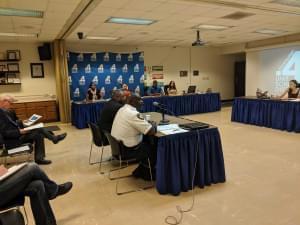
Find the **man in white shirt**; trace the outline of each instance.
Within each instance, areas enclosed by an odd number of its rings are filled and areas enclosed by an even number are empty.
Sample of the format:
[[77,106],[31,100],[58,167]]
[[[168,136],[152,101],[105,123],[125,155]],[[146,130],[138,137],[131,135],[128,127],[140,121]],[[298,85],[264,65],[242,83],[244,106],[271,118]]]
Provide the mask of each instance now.
[[150,143],[145,143],[143,140],[144,135],[154,135],[156,132],[156,125],[148,122],[142,117],[138,111],[141,107],[143,103],[142,99],[138,95],[133,95],[127,98],[127,104],[120,108],[115,117],[112,128],[111,135],[117,140],[122,142],[124,146],[125,154],[129,157],[136,157],[139,161],[143,162],[149,157],[152,165],[155,166],[156,158],[156,147]]

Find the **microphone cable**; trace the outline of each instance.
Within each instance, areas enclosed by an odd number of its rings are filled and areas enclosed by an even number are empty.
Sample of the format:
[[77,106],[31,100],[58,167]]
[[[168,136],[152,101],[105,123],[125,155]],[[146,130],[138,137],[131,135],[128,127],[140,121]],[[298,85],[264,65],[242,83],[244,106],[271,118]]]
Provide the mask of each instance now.
[[[195,203],[195,198],[194,183],[196,172],[197,165],[198,159],[198,154],[200,146],[196,149],[196,151],[195,158],[196,156],[194,167],[192,181],[192,201],[191,205],[187,209],[183,209],[181,206],[177,205],[176,208],[176,209],[179,214],[179,218],[178,218],[175,216],[167,216],[165,219],[165,223],[171,225],[178,225],[182,223],[184,213],[186,213],[192,211],[194,207]],[[198,129],[197,131],[197,135],[198,143],[200,143],[200,134]]]

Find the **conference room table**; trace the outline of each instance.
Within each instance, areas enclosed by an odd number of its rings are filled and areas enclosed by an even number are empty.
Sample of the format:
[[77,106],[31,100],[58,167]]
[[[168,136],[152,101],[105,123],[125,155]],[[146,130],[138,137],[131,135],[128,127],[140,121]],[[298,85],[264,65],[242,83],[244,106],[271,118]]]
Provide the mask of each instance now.
[[[173,96],[147,97],[143,97],[144,104],[141,112],[153,112],[159,110],[153,104],[153,102],[157,102],[164,105],[168,110],[168,114],[179,116],[180,115],[186,115],[218,111],[221,109],[221,102],[219,93],[208,93],[204,94],[192,94]],[[97,122],[99,118],[101,111],[106,101],[102,101],[90,102],[80,101],[82,102],[72,102],[71,110],[72,112],[72,124],[79,129],[87,128],[89,122]]]
[[235,98],[232,109],[232,114],[231,119],[232,121],[260,126],[292,132],[300,132],[300,100],[290,100],[262,99],[258,99],[255,97],[242,97],[238,98]]
[[[202,188],[214,184],[226,182],[224,159],[223,154],[220,134],[217,127],[210,125],[208,128],[190,131],[183,133],[165,135],[159,132],[156,135],[157,139],[157,153],[156,176],[156,189],[161,194],[167,194],[178,195],[182,192],[188,191],[192,189],[192,181],[195,167],[195,173],[194,186]],[[191,123],[191,120],[187,120],[182,118],[178,118],[173,116],[166,116],[170,123],[181,124]],[[150,115],[152,121],[159,122],[161,118],[160,114],[156,112],[145,113]],[[197,165],[194,164],[197,157]]]

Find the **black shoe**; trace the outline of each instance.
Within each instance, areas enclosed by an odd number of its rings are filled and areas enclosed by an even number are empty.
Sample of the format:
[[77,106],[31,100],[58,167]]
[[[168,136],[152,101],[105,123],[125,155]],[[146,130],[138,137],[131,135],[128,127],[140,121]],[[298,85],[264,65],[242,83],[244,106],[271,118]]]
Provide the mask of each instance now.
[[43,159],[41,160],[37,160],[36,163],[40,165],[48,165],[52,163],[52,161],[50,160]]
[[63,134],[58,135],[54,137],[53,143],[56,144],[65,139],[67,135],[67,133],[63,133]]
[[68,182],[58,185],[58,190],[56,196],[57,197],[61,195],[63,195],[67,193],[71,190],[73,186],[72,182]]

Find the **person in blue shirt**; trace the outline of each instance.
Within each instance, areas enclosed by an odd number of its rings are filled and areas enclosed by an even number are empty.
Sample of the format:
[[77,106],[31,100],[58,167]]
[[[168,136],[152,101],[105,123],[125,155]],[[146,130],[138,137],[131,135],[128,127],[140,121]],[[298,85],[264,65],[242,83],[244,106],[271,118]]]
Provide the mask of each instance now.
[[164,94],[163,90],[162,88],[158,86],[158,84],[157,80],[154,80],[151,88],[150,86],[147,93],[149,97],[150,96],[159,96]]

